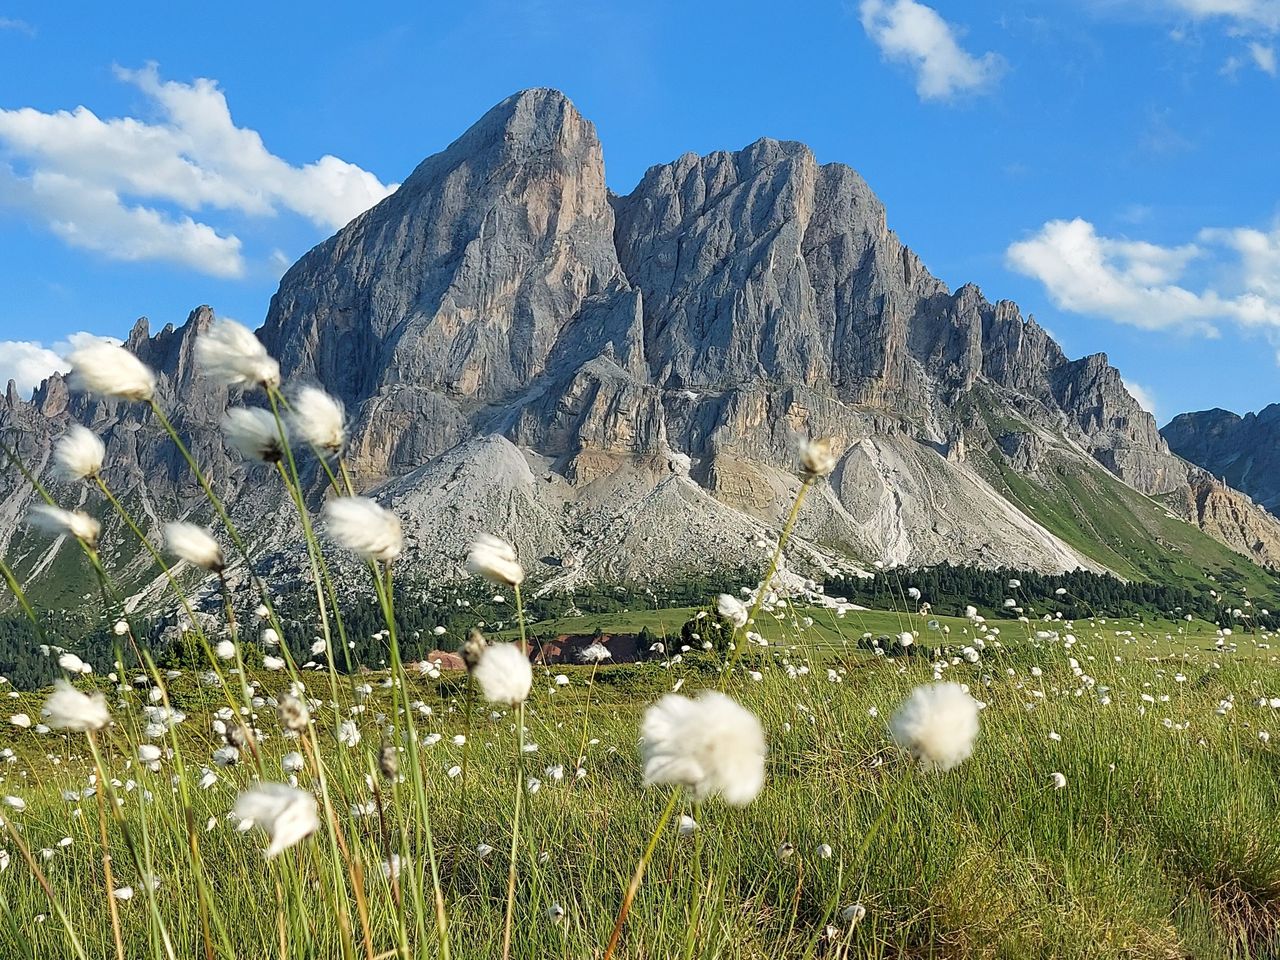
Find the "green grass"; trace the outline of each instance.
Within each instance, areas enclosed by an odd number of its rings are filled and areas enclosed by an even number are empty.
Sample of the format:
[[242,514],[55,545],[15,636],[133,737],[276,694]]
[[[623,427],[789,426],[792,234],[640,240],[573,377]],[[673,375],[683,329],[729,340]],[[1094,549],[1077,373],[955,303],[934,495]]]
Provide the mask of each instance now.
[[1250,595],[1268,595],[1274,590],[1274,579],[1262,569],[1185,521],[1172,517],[1160,502],[1141,495],[1102,469],[1084,471],[1072,463],[1055,470],[1051,464],[1041,471],[1035,483],[1014,471],[998,456],[991,460],[1013,504],[1077,550],[1127,579],[1176,584],[1202,589],[1207,576],[1232,589]]
[[[629,920],[620,957],[681,957],[696,902],[705,902],[690,954],[699,957],[1059,957],[1063,958],[1270,957],[1280,951],[1280,753],[1257,737],[1261,729],[1280,737],[1280,711],[1254,706],[1257,697],[1280,695],[1280,668],[1264,637],[1236,636],[1237,652],[1215,653],[1206,627],[1177,642],[1163,640],[1164,625],[1076,623],[1074,647],[1034,635],[1037,624],[1001,622],[1000,647],[989,641],[981,663],[946,666],[944,678],[966,682],[986,706],[973,758],[948,774],[923,774],[890,744],[884,721],[914,685],[931,681],[931,658],[880,658],[850,648],[863,631],[891,633],[912,618],[885,611],[836,617],[808,609],[760,623],[773,649],[748,655],[762,679],[736,674],[729,691],[762,718],[770,744],[766,787],[747,808],[680,805],[702,825],[692,839],[667,830]],[[645,705],[681,681],[686,694],[717,682],[703,654],[666,666],[655,663],[602,667],[592,688],[584,666],[536,670],[527,726],[538,752],[525,755],[526,771],[544,782],[528,800],[519,850],[514,957],[599,957],[633,867],[668,793],[643,786],[635,744]],[[455,957],[499,956],[512,803],[514,733],[506,710],[476,709],[467,786],[446,772],[462,759],[449,737],[462,729],[460,678],[413,679],[411,697],[432,708],[418,729],[444,738],[419,749],[428,809],[420,810],[409,784],[382,787],[389,825],[349,811],[373,799],[367,779],[393,709],[378,676],[367,677],[374,690],[356,716],[364,738],[354,750],[334,744],[330,711],[316,716],[346,842],[365,865],[372,953],[391,957],[397,938],[392,889],[378,868],[403,816],[413,854],[400,879],[406,897],[412,870],[430,893],[422,830],[428,812],[436,840]],[[216,908],[239,957],[281,956],[278,923],[283,916],[289,956],[341,957],[339,929],[326,889],[333,863],[320,834],[267,864],[259,832],[238,833],[226,815],[255,773],[243,764],[222,770],[209,790],[196,790],[193,814]],[[84,788],[89,770],[82,737],[10,730],[17,761],[0,767],[0,792],[28,800],[25,812],[4,811],[34,851],[56,851],[40,864],[90,957],[113,957],[93,798],[65,802],[62,791]],[[190,855],[167,759],[157,775],[132,762],[145,696],[131,690],[115,705],[110,760],[130,824],[146,833],[159,885],[156,903],[181,958],[204,956]],[[0,877],[0,957],[72,957],[47,897],[8,839],[2,841],[12,860]],[[188,717],[176,730],[193,779],[220,741],[209,730],[221,695],[188,674],[170,680],[170,695]],[[162,956],[132,858],[113,828],[111,853],[118,880],[139,892],[119,905],[127,957]],[[688,609],[576,618],[555,627],[679,629]],[[282,738],[268,702],[257,709],[267,777],[281,779],[280,757],[298,744]],[[582,781],[571,776],[585,721],[590,739]],[[410,909],[412,955],[436,956],[434,939],[418,937]],[[349,882],[345,888],[359,957],[367,955]],[[278,694],[286,680],[279,674],[259,674],[262,696]],[[866,920],[851,929],[841,909],[857,901],[867,908]],[[8,708],[37,715],[39,696],[23,693]],[[327,680],[308,674],[312,695],[327,698]],[[946,619],[957,647],[966,623]],[[546,917],[553,902],[567,911],[561,924]],[[1229,696],[1236,704],[1224,717],[1214,711]],[[1068,778],[1065,790],[1052,789],[1054,771]],[[1093,683],[1072,673],[1071,656]],[[563,764],[562,782],[544,771]],[[779,860],[783,842],[798,852]]]

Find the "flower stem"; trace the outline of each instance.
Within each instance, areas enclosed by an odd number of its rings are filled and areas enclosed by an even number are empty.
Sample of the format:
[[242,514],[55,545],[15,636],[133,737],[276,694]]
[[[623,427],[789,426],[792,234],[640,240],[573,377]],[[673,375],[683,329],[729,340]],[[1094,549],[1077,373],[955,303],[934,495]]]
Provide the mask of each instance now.
[[804,499],[813,482],[813,478],[805,478],[802,483],[788,515],[767,569],[759,587],[745,623],[733,632],[733,653],[728,657],[721,675],[720,690],[723,692],[727,684],[728,677],[740,658],[747,641],[746,634],[749,625],[754,621],[760,610],[765,596],[776,573],[786,544],[790,538]]
[[506,910],[504,923],[502,960],[509,960],[511,949],[511,940],[517,870],[516,864],[524,787],[523,769],[525,736],[525,704],[523,700],[519,705],[517,713],[517,745],[514,805],[508,873]]
[[671,819],[680,795],[680,789],[675,789],[672,793],[650,837],[645,850],[626,891],[609,941],[602,960],[611,960],[619,942],[624,924],[635,897],[642,883],[646,869],[653,856],[657,845],[668,823]]

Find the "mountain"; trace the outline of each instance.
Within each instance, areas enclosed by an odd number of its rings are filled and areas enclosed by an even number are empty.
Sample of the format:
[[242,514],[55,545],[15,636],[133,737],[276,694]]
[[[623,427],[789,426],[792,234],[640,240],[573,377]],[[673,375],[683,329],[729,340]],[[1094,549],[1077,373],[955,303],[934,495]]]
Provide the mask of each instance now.
[[1247,413],[1243,417],[1220,408],[1178,415],[1161,431],[1168,444],[1180,456],[1221,478],[1223,482],[1246,493],[1274,514],[1280,507],[1280,404],[1272,404],[1257,413]]
[[[447,577],[475,532],[491,529],[515,541],[535,577],[562,587],[585,579],[648,580],[716,567],[757,564],[799,486],[792,470],[800,437],[833,435],[843,451],[836,473],[805,503],[791,564],[801,572],[944,561],[1055,570],[1083,567],[1133,577],[1260,578],[1252,563],[1280,563],[1280,524],[1212,476],[1175,455],[1102,354],[1069,360],[1045,330],[1009,301],[991,302],[972,284],[951,292],[888,227],[885,209],[862,178],[846,165],[820,164],[803,144],[762,139],[740,151],[693,155],[651,168],[626,197],[609,193],[596,130],[562,94],[539,88],[503,100],[449,147],[420,164],[397,191],[302,257],[283,277],[259,334],[290,379],[317,381],[344,400],[353,419],[350,459],[357,482],[403,515],[412,566]],[[0,429],[43,474],[52,440],[74,419],[107,436],[112,482],[152,521],[201,510],[198,491],[144,409],[71,397],[57,375],[25,402],[11,386],[0,408]],[[298,534],[269,472],[236,464],[223,452],[215,427],[227,396],[192,376],[191,345],[212,314],[204,307],[152,337],[141,320],[128,343],[161,374],[161,399],[264,552],[287,555]],[[57,581],[59,551],[26,536],[16,521],[31,496],[19,478],[7,473],[0,485],[0,538],[23,571]],[[124,552],[117,559],[145,580],[149,564]]]

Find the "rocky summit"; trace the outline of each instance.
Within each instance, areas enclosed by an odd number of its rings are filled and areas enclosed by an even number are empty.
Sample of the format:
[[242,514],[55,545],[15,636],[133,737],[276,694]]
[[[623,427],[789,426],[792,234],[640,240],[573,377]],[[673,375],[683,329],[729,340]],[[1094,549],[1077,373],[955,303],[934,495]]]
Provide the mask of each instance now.
[[[1175,455],[1102,353],[1074,361],[1012,301],[990,301],[972,284],[951,292],[889,228],[885,209],[865,181],[848,165],[820,164],[804,144],[762,139],[739,151],[685,156],[651,168],[628,196],[610,194],[597,131],[561,92],[535,88],[503,100],[446,149],[421,162],[398,190],[302,257],[283,277],[258,334],[292,381],[318,382],[344,401],[353,422],[348,457],[358,484],[402,515],[411,546],[409,564],[450,576],[475,533],[490,530],[515,541],[533,576],[546,584],[676,577],[689,570],[757,563],[796,493],[796,447],[803,436],[832,435],[842,451],[838,467],[807,503],[789,564],[804,572],[945,561],[1057,571],[1079,567],[1148,576],[1163,556],[1220,557],[1220,544],[1257,563],[1280,564],[1280,524],[1209,472]],[[201,510],[199,490],[145,408],[72,396],[56,375],[26,400],[11,385],[0,407],[0,430],[41,476],[47,473],[51,443],[74,419],[107,439],[110,481],[152,523]],[[160,399],[262,550],[287,555],[298,533],[272,474],[237,463],[223,448],[216,425],[229,398],[193,371],[192,344],[213,314],[201,306],[181,325],[152,334],[143,319],[127,344],[161,376]],[[15,470],[0,479],[0,536],[27,575],[55,576],[59,549],[25,536],[19,521],[32,492]],[[85,489],[54,487],[61,500],[104,513]]]
[[1223,483],[1242,491],[1273,512],[1280,508],[1280,404],[1271,404],[1257,413],[1248,413],[1243,416],[1221,409],[1185,413],[1176,417],[1162,429],[1162,435],[1177,454],[1221,478]]

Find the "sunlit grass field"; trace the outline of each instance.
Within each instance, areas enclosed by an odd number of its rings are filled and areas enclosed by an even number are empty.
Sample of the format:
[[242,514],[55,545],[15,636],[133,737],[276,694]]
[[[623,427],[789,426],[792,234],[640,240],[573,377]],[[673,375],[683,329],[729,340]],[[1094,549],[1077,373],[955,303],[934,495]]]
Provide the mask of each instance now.
[[[884,657],[848,646],[865,630],[890,632],[907,614],[852,612],[825,625],[825,612],[805,609],[761,617],[770,646],[747,654],[728,691],[763,720],[769,744],[766,785],[751,806],[680,803],[699,828],[664,831],[625,930],[619,956],[1270,957],[1280,948],[1280,756],[1263,735],[1280,732],[1280,710],[1258,702],[1280,696],[1280,673],[1264,637],[1234,635],[1235,649],[1217,653],[1208,632],[1175,643],[1133,621],[1067,625],[1007,624],[977,663],[946,656]],[[258,831],[239,832],[229,814],[238,792],[259,775],[250,759],[221,768],[210,759],[225,742],[211,727],[226,698],[192,674],[169,677],[199,848],[224,936],[202,930],[173,757],[148,771],[135,758],[150,683],[111,696],[115,721],[105,746],[115,792],[157,878],[152,907],[130,852],[112,835],[113,882],[133,895],[110,901],[104,888],[96,797],[83,795],[93,773],[82,736],[13,729],[0,792],[26,800],[22,812],[6,809],[88,957],[112,956],[110,904],[115,901],[127,957],[165,956],[157,913],[177,955],[343,957],[342,924],[319,893],[335,883],[331,847],[317,834],[268,863]],[[643,787],[635,743],[644,706],[679,684],[685,694],[718,682],[710,657],[690,652],[676,661],[599,667],[539,668],[527,709],[526,806],[519,843],[512,953],[516,956],[597,957],[607,942],[625,887],[669,794]],[[454,957],[500,955],[516,752],[511,712],[475,704],[466,778],[460,775],[465,679],[412,679],[421,766]],[[401,937],[394,903],[407,900],[411,954],[436,956],[425,840],[413,788],[378,773],[378,753],[396,716],[384,675],[344,680],[341,709],[316,712],[331,798],[362,882],[346,876],[343,893],[357,956],[394,956]],[[884,720],[915,685],[931,682],[936,669],[986,704],[973,757],[949,773],[922,773],[889,741]],[[10,839],[0,885],[0,957],[76,956],[48,894]],[[271,705],[286,679],[266,672],[253,678],[263,777],[285,780],[281,759],[301,746],[283,736]],[[356,719],[362,737],[353,747],[335,741],[335,719]],[[13,698],[7,710],[38,715],[39,696]],[[679,628],[688,610],[638,615]],[[970,625],[956,620],[945,645],[959,649]],[[326,698],[327,682],[317,673],[311,695]],[[303,770],[299,786],[318,787]]]

